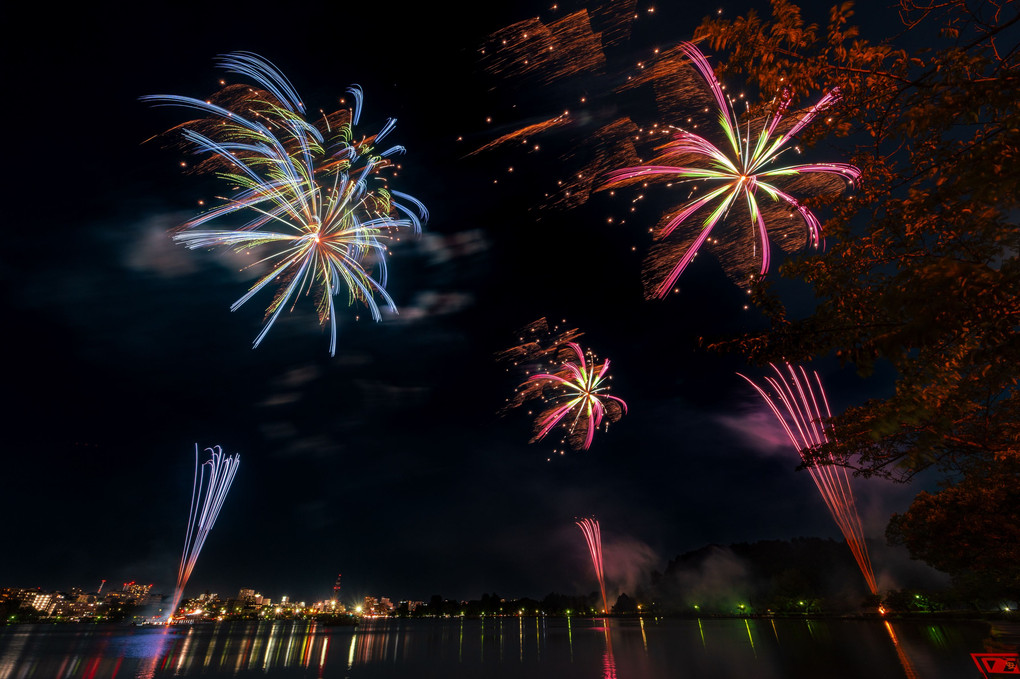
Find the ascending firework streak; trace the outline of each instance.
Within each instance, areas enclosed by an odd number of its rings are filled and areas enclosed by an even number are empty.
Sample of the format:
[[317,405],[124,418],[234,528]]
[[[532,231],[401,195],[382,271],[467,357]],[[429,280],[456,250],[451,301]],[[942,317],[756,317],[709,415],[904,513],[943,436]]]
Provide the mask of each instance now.
[[599,524],[597,520],[593,518],[576,519],[575,522],[580,528],[586,540],[592,559],[597,578],[599,582],[601,594],[604,606],[603,611],[605,614],[609,614],[604,578],[601,538]]
[[211,459],[200,464],[198,445],[195,446],[195,473],[191,506],[186,534],[186,538],[176,584],[167,620],[171,619],[181,600],[184,588],[193,570],[202,547],[217,518],[240,462],[240,455],[226,456],[219,445],[204,450],[211,454]]
[[[789,381],[775,365],[771,365],[777,376],[764,378],[777,394],[779,404],[755,383],[744,375],[740,375],[752,385],[770,407],[803,460],[807,462],[806,453],[829,441],[823,425],[823,416],[818,399],[806,371],[801,367],[797,371],[788,363]],[[877,594],[877,588],[860,521],[846,469],[837,465],[831,455],[819,465],[812,463],[808,470],[854,556],[872,594]],[[826,418],[831,418],[828,401],[816,371],[814,377]]]

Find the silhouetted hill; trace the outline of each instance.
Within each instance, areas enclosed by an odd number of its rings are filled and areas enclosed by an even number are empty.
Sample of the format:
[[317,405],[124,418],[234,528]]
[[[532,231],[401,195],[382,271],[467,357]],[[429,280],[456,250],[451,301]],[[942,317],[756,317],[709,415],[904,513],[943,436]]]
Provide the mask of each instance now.
[[665,612],[716,613],[821,611],[845,612],[857,610],[869,598],[869,590],[846,543],[816,538],[796,538],[789,541],[771,540],[725,546],[711,545],[681,555],[670,561],[663,574],[655,574],[652,593],[660,610]]

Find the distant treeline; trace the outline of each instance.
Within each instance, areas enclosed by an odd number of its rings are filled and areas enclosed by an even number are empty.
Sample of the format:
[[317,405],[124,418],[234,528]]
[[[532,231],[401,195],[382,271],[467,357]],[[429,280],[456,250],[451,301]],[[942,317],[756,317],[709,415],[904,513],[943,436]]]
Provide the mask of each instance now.
[[[790,540],[773,540],[733,544],[727,546],[711,545],[678,556],[669,562],[664,571],[648,573],[644,583],[631,592],[620,592],[611,600],[612,612],[618,614],[646,613],[665,615],[777,615],[874,613],[880,604],[889,612],[920,612],[959,608],[987,608],[989,604],[969,601],[949,591],[901,590],[871,595],[849,549],[842,541],[816,538],[797,538]],[[551,593],[540,600],[529,598],[507,599],[495,593],[486,593],[479,599],[465,602],[445,599],[436,593],[427,604],[408,612],[406,603],[397,615],[427,616],[442,615],[588,615],[601,613],[601,596],[594,590],[588,594],[574,595]],[[607,576],[607,589],[613,590],[612,578]]]

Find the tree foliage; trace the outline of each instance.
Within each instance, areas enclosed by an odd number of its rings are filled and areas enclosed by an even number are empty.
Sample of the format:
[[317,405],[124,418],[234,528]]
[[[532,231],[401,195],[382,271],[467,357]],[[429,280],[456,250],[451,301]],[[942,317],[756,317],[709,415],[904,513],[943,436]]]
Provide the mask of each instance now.
[[703,46],[722,53],[724,67],[760,89],[763,101],[780,101],[784,91],[800,102],[817,91],[838,89],[840,97],[820,124],[804,130],[804,144],[834,143],[838,152],[863,170],[862,182],[851,197],[814,199],[831,217],[824,223],[825,251],[785,262],[781,275],[803,280],[813,289],[816,304],[810,314],[794,317],[766,281],[758,281],[752,295],[769,320],[768,328],[719,345],[739,349],[755,360],[799,360],[834,354],[869,376],[878,361],[890,362],[896,371],[895,393],[850,409],[833,419],[834,441],[807,455],[808,464],[828,457],[865,475],[880,474],[903,481],[932,466],[946,474],[941,492],[919,494],[906,514],[894,516],[886,535],[909,548],[913,556],[950,573],[962,590],[1017,594],[1017,489],[1020,483],[1020,89],[1020,3],[1014,0],[900,0],[898,33],[880,42],[866,40],[852,23],[852,3],[832,7],[826,27],[806,23],[799,8],[786,0],[771,0],[771,17],[750,13],[734,20],[707,18],[696,33]]
[[862,182],[851,197],[815,199],[832,215],[824,224],[827,248],[821,253],[788,261],[780,274],[808,282],[818,302],[809,316],[793,318],[765,281],[759,282],[753,296],[771,320],[769,329],[731,342],[757,360],[800,360],[833,353],[868,376],[880,359],[891,362],[897,373],[894,395],[868,401],[833,420],[839,438],[825,453],[865,474],[883,474],[902,479],[930,466],[960,472],[1020,453],[1020,179],[1020,3],[958,0],[900,0],[900,33],[882,42],[867,41],[851,23],[854,13],[850,2],[831,9],[826,27],[805,23],[800,9],[786,0],[773,0],[770,18],[751,13],[736,19],[706,18],[695,35],[703,47],[723,53],[725,69],[759,88],[764,102],[785,91],[801,102],[820,90],[839,89],[840,99],[819,124],[804,130],[803,141],[809,146],[824,139],[864,171]]
[[1015,598],[1020,596],[1020,484],[1016,483],[1019,465],[1011,460],[998,465],[985,474],[973,473],[936,494],[920,492],[907,513],[894,516],[887,529],[887,535],[891,542],[906,545],[912,555],[952,575],[954,584],[960,593],[976,599],[1004,596]]

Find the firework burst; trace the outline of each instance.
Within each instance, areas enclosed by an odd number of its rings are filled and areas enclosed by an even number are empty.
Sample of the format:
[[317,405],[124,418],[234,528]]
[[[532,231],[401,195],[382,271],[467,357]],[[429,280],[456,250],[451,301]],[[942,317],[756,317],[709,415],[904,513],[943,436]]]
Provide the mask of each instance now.
[[[774,393],[774,397],[745,376],[741,375],[763,398],[778,420],[803,461],[808,462],[807,453],[830,441],[824,425],[825,419],[832,418],[828,402],[817,373],[814,373],[814,382],[817,386],[817,394],[807,373],[802,366],[797,370],[787,363],[788,378],[773,364],[776,377],[768,376],[764,378]],[[819,461],[814,461],[807,469],[852,552],[872,594],[878,593],[860,518],[856,506],[846,469],[837,465],[832,456]]]
[[[789,231],[791,220],[807,231],[807,241],[814,247],[820,247],[821,233],[819,219],[789,192],[796,189],[819,189],[826,177],[853,183],[861,176],[858,168],[844,163],[776,164],[781,155],[790,149],[790,143],[797,133],[838,98],[838,91],[830,91],[800,116],[788,116],[789,95],[784,94],[774,115],[741,125],[731,104],[705,56],[690,42],[678,46],[710,90],[724,139],[720,146],[687,129],[676,129],[671,140],[657,148],[658,155],[646,164],[610,171],[601,189],[609,189],[653,179],[693,185],[687,200],[664,217],[655,235],[661,243],[653,249],[646,263],[649,297],[665,297],[693,258],[708,241],[715,227],[724,222],[750,224],[751,255],[739,258],[748,262],[760,258],[759,274],[764,275],[770,267],[770,231]],[[791,242],[779,241],[785,247],[792,250]]]
[[186,533],[186,537],[176,583],[167,620],[171,619],[181,601],[184,589],[191,575],[205,541],[218,516],[240,463],[240,455],[226,456],[219,445],[204,450],[210,454],[210,459],[199,464],[199,450],[196,443],[195,452],[195,473],[193,485],[193,492]]
[[578,344],[570,342],[568,346],[576,359],[563,363],[556,373],[542,373],[531,376],[529,382],[538,385],[548,406],[537,418],[538,431],[533,440],[541,440],[556,426],[562,424],[573,448],[589,449],[596,431],[605,417],[608,422],[616,422],[627,410],[626,403],[620,398],[610,395],[607,374],[611,362],[607,359],[599,366],[591,353],[583,351]]
[[[348,305],[365,304],[376,322],[382,318],[376,296],[394,313],[397,307],[385,290],[387,245],[404,229],[419,233],[428,212],[417,199],[390,189],[383,171],[396,169],[390,158],[405,151],[400,145],[378,151],[377,146],[393,129],[396,121],[391,117],[375,135],[358,137],[355,132],[362,108],[362,90],[356,85],[347,90],[354,105],[312,120],[292,84],[276,67],[255,54],[240,52],[221,56],[217,63],[227,71],[251,78],[257,86],[229,85],[208,101],[173,95],[151,95],[141,100],[159,105],[173,105],[198,110],[204,117],[175,127],[186,145],[205,157],[194,169],[198,172],[212,172],[233,188],[230,197],[182,225],[173,238],[190,249],[224,247],[246,255],[257,249],[259,257],[248,266],[266,267],[266,271],[230,309],[236,310],[270,284],[276,284],[276,293],[266,312],[265,325],[252,344],[258,347],[285,307],[293,308],[299,295],[314,296],[321,326],[330,325],[330,354],[336,351],[336,308],[334,298],[346,290]],[[230,228],[209,228],[210,224],[239,214],[249,221]]]
[[[544,317],[520,331],[521,344],[497,355],[504,360],[513,360],[515,366],[522,367],[529,376],[516,390],[513,398],[508,399],[504,412],[535,400],[540,401],[542,409],[535,421],[535,433],[529,442],[538,442],[558,426],[563,432],[563,443],[575,450],[589,449],[596,430],[619,420],[627,411],[626,402],[610,394],[609,360],[599,363],[595,355],[572,340],[584,334],[574,328],[551,336]],[[552,371],[545,369],[549,361],[554,365]]]

